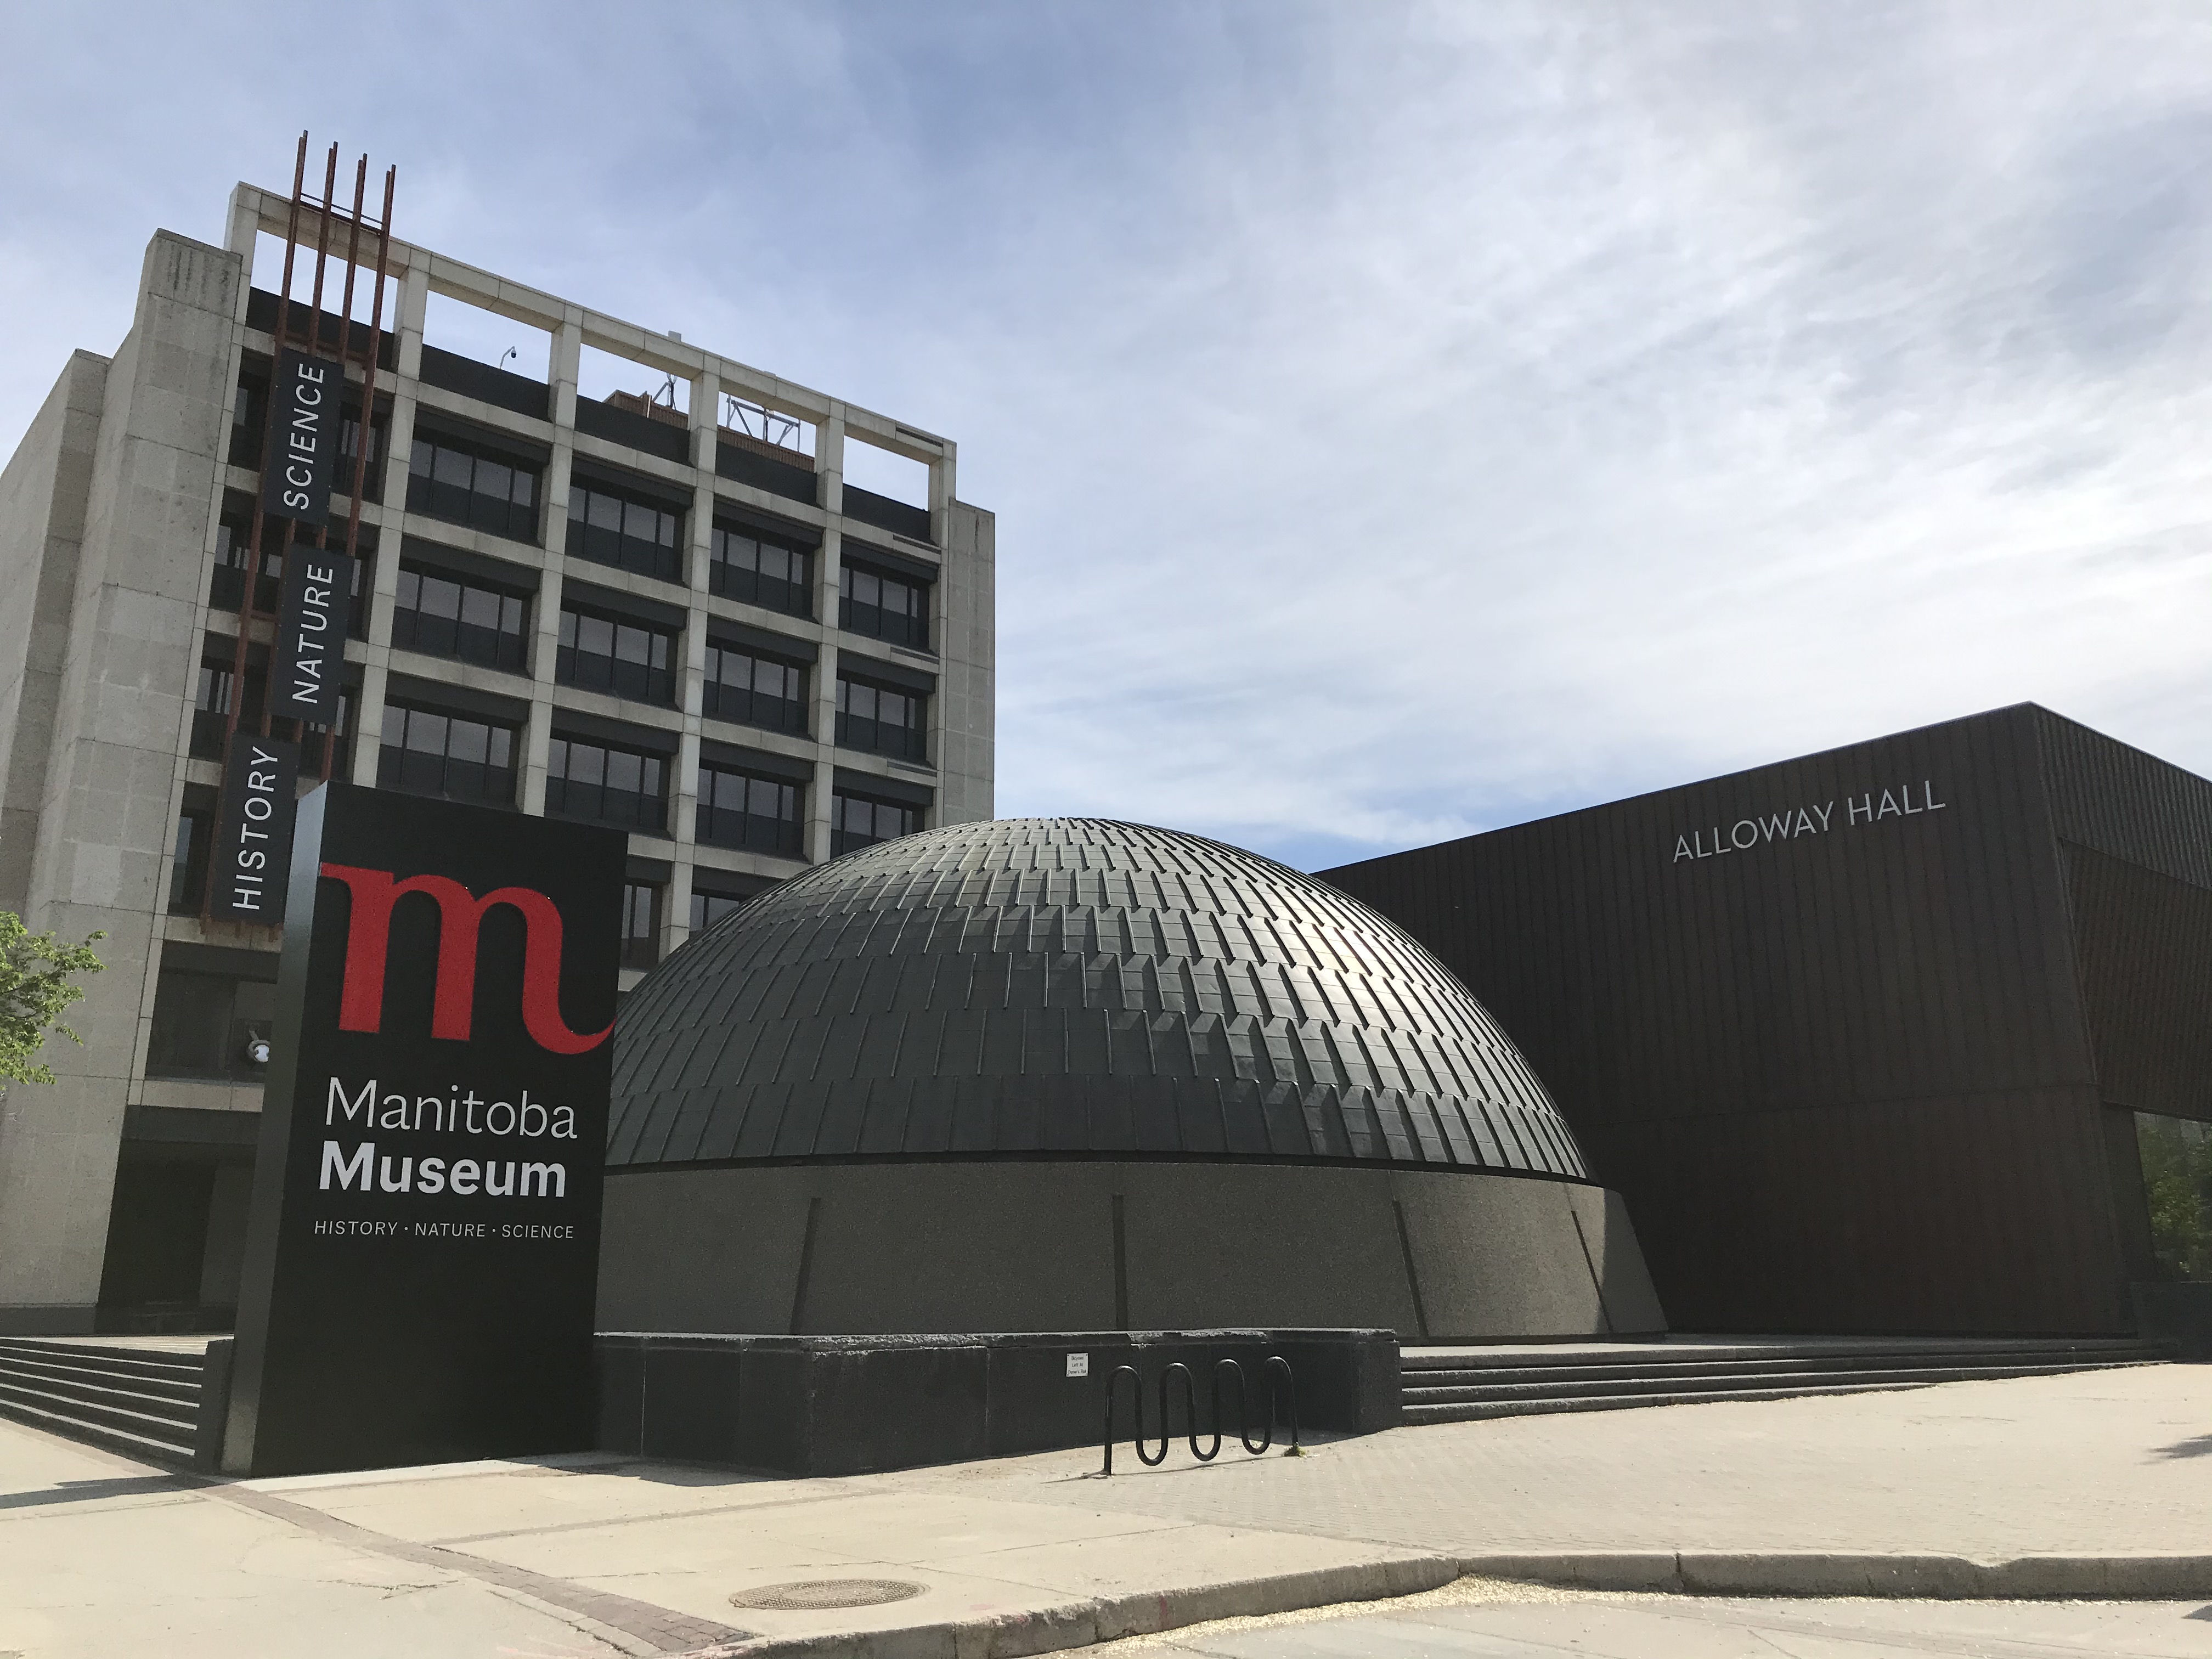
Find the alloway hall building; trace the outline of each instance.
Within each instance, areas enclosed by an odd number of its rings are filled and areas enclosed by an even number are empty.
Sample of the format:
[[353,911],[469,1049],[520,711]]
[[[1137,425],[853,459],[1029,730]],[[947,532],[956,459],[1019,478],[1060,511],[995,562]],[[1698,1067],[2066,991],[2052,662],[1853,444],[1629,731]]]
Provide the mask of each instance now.
[[1519,1044],[1583,1147],[1595,1179],[1624,1194],[1674,1328],[1739,1332],[2117,1334],[2136,1328],[2136,1285],[2203,1276],[2212,1240],[2155,1234],[2145,1181],[2172,1182],[2170,1148],[2200,1146],[2212,1121],[2212,782],[2033,705],[2021,705],[1323,872],[1326,879],[1400,923],[1444,960]]

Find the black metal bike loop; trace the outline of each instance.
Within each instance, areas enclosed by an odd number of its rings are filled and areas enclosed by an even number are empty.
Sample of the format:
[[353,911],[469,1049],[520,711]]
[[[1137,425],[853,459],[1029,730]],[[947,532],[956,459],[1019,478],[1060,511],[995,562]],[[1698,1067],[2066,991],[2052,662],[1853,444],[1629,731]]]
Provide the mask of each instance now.
[[1224,1441],[1223,1376],[1225,1370],[1234,1379],[1238,1439],[1249,1454],[1259,1456],[1272,1448],[1276,1425],[1286,1410],[1290,1435],[1285,1455],[1301,1455],[1294,1376],[1288,1362],[1279,1355],[1270,1355],[1265,1362],[1267,1412],[1256,1443],[1251,1434],[1250,1403],[1243,1365],[1227,1356],[1216,1360],[1211,1369],[1209,1394],[1212,1426],[1207,1446],[1200,1445],[1194,1377],[1186,1364],[1176,1361],[1164,1368],[1158,1379],[1158,1429],[1157,1450],[1147,1450],[1144,1423],[1144,1391],[1140,1372],[1132,1365],[1117,1366],[1106,1379],[1102,1437],[1102,1476],[1113,1474],[1115,1402],[1122,1376],[1129,1377],[1133,1413],[1133,1444],[1141,1462],[1149,1468],[1164,1463],[1172,1442],[1170,1393],[1170,1378],[1179,1381],[1185,1412],[1187,1440],[1194,1458],[1204,1463],[1217,1458]]

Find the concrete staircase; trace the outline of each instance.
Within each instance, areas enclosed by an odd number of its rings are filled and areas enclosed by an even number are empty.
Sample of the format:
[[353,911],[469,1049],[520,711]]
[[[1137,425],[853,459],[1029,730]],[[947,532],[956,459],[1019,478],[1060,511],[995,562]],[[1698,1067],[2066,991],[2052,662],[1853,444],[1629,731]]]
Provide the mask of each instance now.
[[100,1343],[0,1337],[0,1416],[90,1443],[138,1461],[190,1468],[196,1460],[204,1362],[199,1354]]
[[2123,1339],[1676,1339],[1662,1341],[1455,1348],[1407,1347],[1401,1355],[1404,1421],[1411,1425],[1529,1414],[1838,1394],[1922,1387],[1949,1382],[2033,1376],[2160,1362],[2172,1358],[2172,1345]]

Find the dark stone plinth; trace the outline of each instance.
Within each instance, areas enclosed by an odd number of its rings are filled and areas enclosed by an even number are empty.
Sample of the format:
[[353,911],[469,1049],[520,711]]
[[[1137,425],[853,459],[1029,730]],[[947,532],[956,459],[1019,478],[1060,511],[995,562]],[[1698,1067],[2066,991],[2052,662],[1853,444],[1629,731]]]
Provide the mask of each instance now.
[[[754,1336],[603,1333],[597,1338],[600,1449],[638,1455],[753,1467],[810,1476],[853,1474],[1099,1443],[1107,1381],[1118,1365],[1134,1365],[1143,1382],[1146,1428],[1158,1432],[1158,1379],[1171,1362],[1188,1365],[1196,1381],[1200,1434],[1212,1431],[1209,1374],[1219,1358],[1242,1361],[1255,1419],[1267,1411],[1263,1361],[1278,1353],[1292,1367],[1301,1429],[1366,1433],[1396,1425],[1400,1413],[1399,1351],[1394,1332],[1365,1329],[862,1336]],[[1125,1382],[1115,1429],[1125,1440],[1132,1431]],[[1089,1356],[1088,1376],[1067,1376],[1070,1353]],[[1225,1431],[1237,1431],[1231,1404]],[[1183,1426],[1178,1393],[1173,1421]]]

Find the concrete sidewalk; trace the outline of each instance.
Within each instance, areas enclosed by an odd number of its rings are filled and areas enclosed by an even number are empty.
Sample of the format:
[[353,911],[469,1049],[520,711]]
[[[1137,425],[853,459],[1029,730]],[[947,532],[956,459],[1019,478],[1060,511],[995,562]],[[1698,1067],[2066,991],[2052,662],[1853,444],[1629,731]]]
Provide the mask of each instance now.
[[[175,1655],[567,1655],[806,1650],[957,1656],[1037,1652],[1232,1616],[1424,1591],[1470,1571],[1614,1588],[1817,1594],[2212,1594],[2212,1368],[2175,1365],[1886,1394],[1534,1418],[1414,1429],[1319,1445],[1306,1458],[1248,1458],[1231,1443],[1217,1464],[1194,1468],[1180,1442],[1164,1468],[1095,1478],[1096,1453],[1060,1453],[892,1474],[805,1480],[592,1456],[236,1484],[168,1476],[9,1424],[0,1427],[0,1644],[31,1659],[132,1650]],[[863,1591],[898,1597],[864,1606],[791,1606]]]

